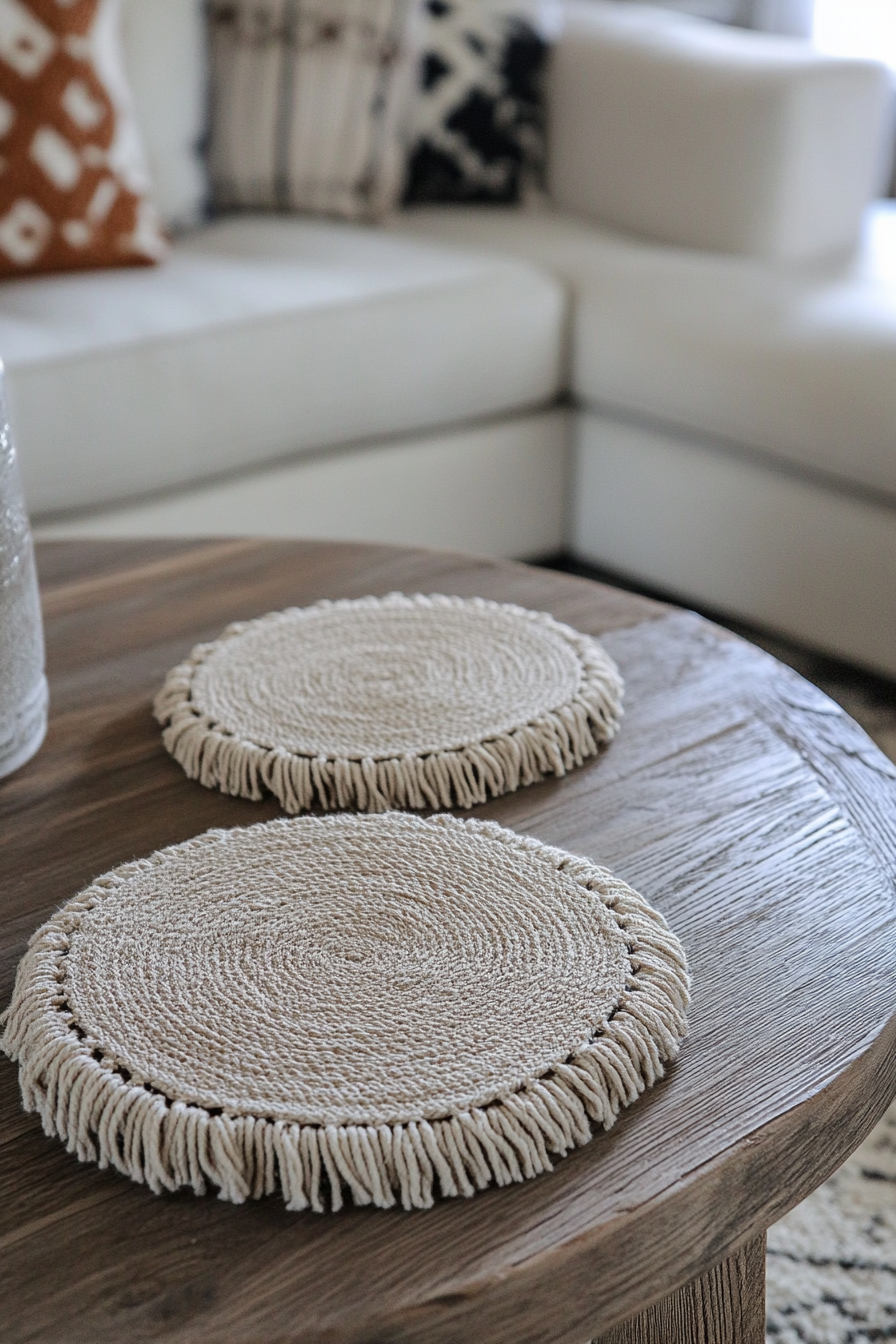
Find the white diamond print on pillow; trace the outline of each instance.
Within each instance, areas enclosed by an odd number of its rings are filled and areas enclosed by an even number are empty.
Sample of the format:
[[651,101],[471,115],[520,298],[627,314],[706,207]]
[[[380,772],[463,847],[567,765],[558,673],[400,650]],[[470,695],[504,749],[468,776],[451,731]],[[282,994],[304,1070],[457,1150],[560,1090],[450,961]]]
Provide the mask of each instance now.
[[72,79],[62,92],[61,104],[65,112],[72,121],[84,131],[94,130],[102,121],[105,115],[105,109],[101,101],[93,97],[88,86],[82,79]]
[[52,221],[33,201],[18,200],[0,222],[0,251],[20,268],[31,266],[48,245],[53,229]]
[[31,142],[29,153],[32,160],[40,167],[47,178],[61,191],[68,192],[76,185],[81,175],[82,167],[80,157],[74,147],[51,126],[43,126],[37,130]]
[[16,0],[0,0],[0,58],[24,79],[32,79],[40,73],[57,47],[57,41],[52,31],[40,23],[30,8]]
[[213,200],[217,206],[284,209],[357,218],[377,216],[394,206],[400,193],[403,167],[402,117],[413,91],[414,63],[410,44],[415,14],[414,0],[211,0],[209,8],[212,78],[212,102],[209,157]]
[[119,0],[0,0],[0,276],[114,265],[152,264],[165,250],[148,195],[148,178],[130,105],[119,42]]
[[486,0],[422,0],[427,21],[421,36],[422,53],[412,121],[411,143],[404,199],[406,204],[432,202],[515,204],[542,187],[545,137],[542,85],[549,49],[546,34],[551,25],[546,7],[514,5]]

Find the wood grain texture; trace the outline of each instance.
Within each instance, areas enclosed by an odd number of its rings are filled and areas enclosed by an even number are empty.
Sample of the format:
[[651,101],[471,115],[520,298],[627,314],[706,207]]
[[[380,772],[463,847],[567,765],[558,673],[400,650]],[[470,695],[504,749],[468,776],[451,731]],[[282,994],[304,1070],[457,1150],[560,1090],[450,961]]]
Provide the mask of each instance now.
[[592,1344],[765,1344],[765,1273],[766,1239],[764,1234],[753,1239],[700,1276],[636,1317],[595,1340]]
[[583,1344],[681,1287],[763,1230],[833,1171],[878,1119],[896,1088],[896,905],[896,771],[855,724],[820,693],[764,654],[694,616],[581,580],[503,562],[371,546],[224,541],[209,543],[68,543],[40,547],[53,713],[47,743],[34,761],[0,785],[0,1003],[6,1002],[26,939],[54,908],[107,868],[215,826],[244,824],[278,815],[276,804],[227,798],[189,782],[162,747],[149,703],[167,669],[230,621],[317,599],[401,590],[478,595],[539,608],[603,638],[627,679],[626,720],[612,748],[565,780],[547,781],[474,811],[609,865],[666,914],[688,950],[694,976],[692,1035],[670,1077],[604,1134],[536,1181],[414,1214],[358,1210],[334,1217],[287,1214],[277,1197],[240,1208],[186,1194],[156,1198],[116,1175],[81,1166],[20,1110],[15,1067],[0,1060],[0,1337],[6,1343],[100,1344],[160,1340],[178,1344],[543,1344]]

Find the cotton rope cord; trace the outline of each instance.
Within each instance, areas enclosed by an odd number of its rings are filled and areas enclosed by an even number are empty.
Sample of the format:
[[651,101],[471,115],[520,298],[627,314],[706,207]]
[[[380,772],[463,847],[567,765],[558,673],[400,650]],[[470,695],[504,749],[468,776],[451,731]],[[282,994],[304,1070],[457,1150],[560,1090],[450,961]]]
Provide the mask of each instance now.
[[167,748],[191,778],[228,793],[257,800],[272,792],[286,811],[467,808],[552,775],[561,776],[581,764],[612,739],[620,722],[623,687],[617,667],[598,642],[545,614],[487,599],[397,594],[320,603],[230,625],[215,642],[200,645],[169,674],[153,705]]
[[488,822],[398,813],[375,817],[348,813],[212,831],[95,879],[35,934],[19,968],[1,1046],[19,1065],[23,1103],[81,1160],[117,1169],[155,1192],[216,1187],[220,1198],[238,1203],[280,1190],[289,1210],[337,1211],[344,1204],[429,1208],[436,1199],[528,1179],[552,1169],[552,1159],[585,1142],[659,1078],[685,1035],[689,984],[683,949],[660,915],[630,887],[594,863]]

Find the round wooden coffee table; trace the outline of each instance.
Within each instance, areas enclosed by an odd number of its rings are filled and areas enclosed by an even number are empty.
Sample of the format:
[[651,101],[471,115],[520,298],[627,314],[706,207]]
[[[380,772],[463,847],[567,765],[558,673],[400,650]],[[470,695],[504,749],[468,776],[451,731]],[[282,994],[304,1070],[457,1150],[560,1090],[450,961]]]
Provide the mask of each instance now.
[[627,714],[620,737],[600,759],[562,780],[542,783],[476,812],[607,864],[666,914],[689,952],[694,980],[692,1035],[668,1078],[603,1134],[533,1182],[411,1214],[357,1210],[334,1216],[288,1214],[277,1197],[238,1207],[186,1194],[158,1198],[115,1174],[80,1165],[21,1111],[15,1067],[0,1060],[0,1335],[5,1343],[104,1344],[157,1340],[181,1344],[580,1344],[597,1335],[608,1344],[762,1344],[765,1228],[833,1171],[879,1118],[896,1088],[896,771],[856,725],[818,691],[759,651],[695,616],[588,582],[508,563],[384,547],[235,541],[210,543],[70,543],[40,548],[52,706],[49,739],[36,759],[0,785],[0,1004],[8,1002],[15,966],[34,927],[98,872],[209,828],[271,818],[278,808],[225,797],[188,781],[164,750],[148,706],[165,670],[227,622],[313,599],[403,590],[486,596],[539,608],[603,638],[627,678]]

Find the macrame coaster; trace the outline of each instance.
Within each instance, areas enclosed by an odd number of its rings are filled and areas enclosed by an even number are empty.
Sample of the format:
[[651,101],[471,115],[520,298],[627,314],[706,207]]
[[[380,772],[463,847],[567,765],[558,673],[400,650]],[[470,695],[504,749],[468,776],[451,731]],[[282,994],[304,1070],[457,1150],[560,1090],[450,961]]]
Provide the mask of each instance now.
[[541,613],[481,599],[393,594],[291,609],[229,626],[217,641],[195,647],[189,659],[170,672],[154,706],[166,746],[190,778],[228,793],[258,800],[269,790],[291,814],[313,808],[382,812],[391,809],[467,807],[580,765],[615,735],[621,713],[622,682],[615,665],[597,641]]
[[98,878],[37,932],[20,966],[1,1047],[19,1063],[23,1100],[79,1159],[113,1167],[154,1190],[218,1187],[221,1198],[239,1203],[280,1189],[289,1209],[338,1210],[347,1197],[362,1206],[428,1208],[437,1196],[458,1196],[550,1171],[552,1158],[590,1140],[592,1124],[609,1129],[619,1111],[662,1075],[686,1031],[688,976],[680,943],[641,897],[602,867],[489,823],[393,813],[275,821],[233,831],[215,830]]

